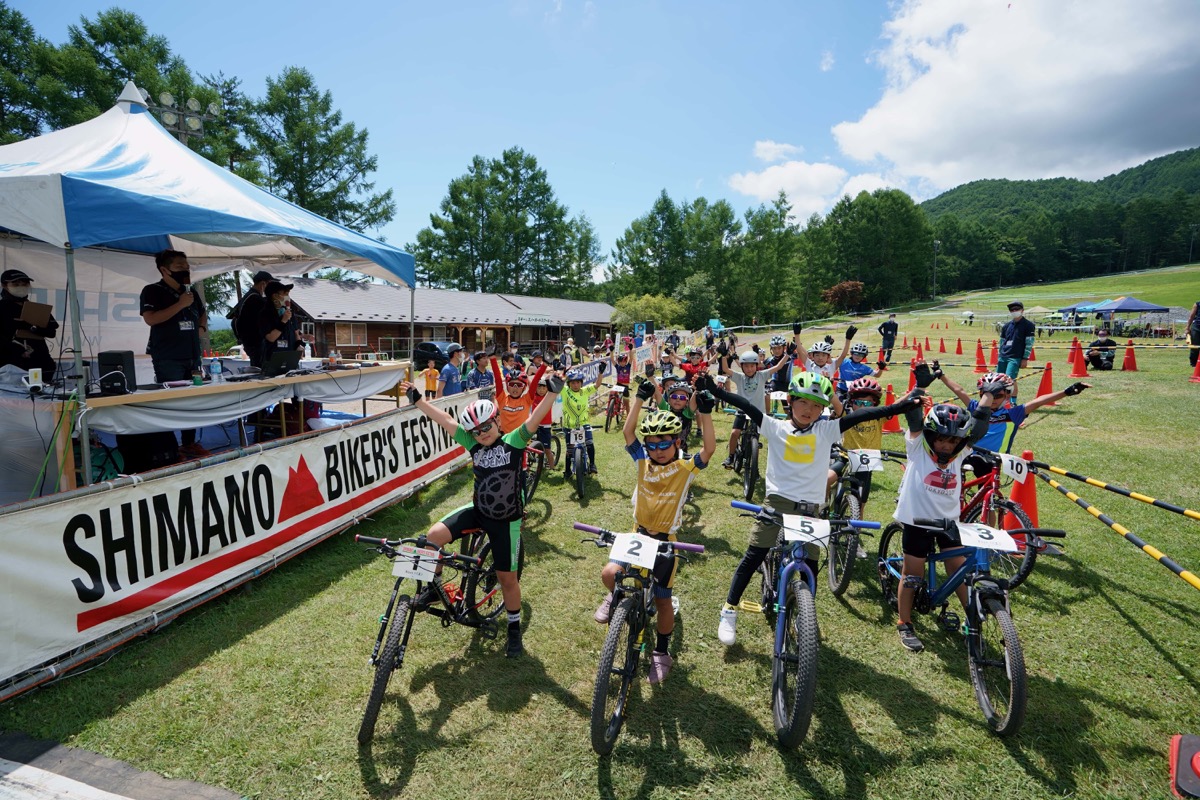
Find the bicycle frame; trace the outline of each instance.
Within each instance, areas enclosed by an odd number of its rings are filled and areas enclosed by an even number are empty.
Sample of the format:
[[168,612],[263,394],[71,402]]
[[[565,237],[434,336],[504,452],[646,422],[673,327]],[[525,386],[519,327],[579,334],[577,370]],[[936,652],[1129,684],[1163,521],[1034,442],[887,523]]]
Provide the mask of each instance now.
[[[578,449],[583,451],[586,466],[590,466],[590,460],[587,453],[587,439],[586,437],[587,431],[593,428],[590,424],[586,424],[578,428],[570,428],[562,427],[558,429],[562,433],[564,444],[564,459],[567,464],[572,464],[574,451]],[[581,430],[585,433],[583,439],[577,444],[571,444],[570,433],[576,430]]]
[[[925,579],[931,608],[939,607],[947,603],[957,588],[966,581],[971,573],[988,573],[990,569],[991,551],[980,548],[973,548],[963,546],[939,552],[927,557]],[[943,581],[938,584],[936,567],[938,563],[960,556],[965,556],[967,560]],[[902,575],[889,558],[885,566],[898,582],[904,580]],[[968,582],[968,594],[972,594],[973,588]]]

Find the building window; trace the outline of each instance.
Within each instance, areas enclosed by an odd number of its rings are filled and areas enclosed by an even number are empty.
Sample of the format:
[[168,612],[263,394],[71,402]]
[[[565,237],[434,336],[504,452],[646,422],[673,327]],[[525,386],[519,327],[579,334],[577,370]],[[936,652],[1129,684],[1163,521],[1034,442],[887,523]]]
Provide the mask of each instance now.
[[447,326],[431,326],[430,331],[429,341],[448,341],[447,336]]
[[308,322],[300,322],[300,332],[301,334],[315,337],[315,323],[310,321]]
[[367,327],[365,323],[335,323],[335,346],[367,346]]

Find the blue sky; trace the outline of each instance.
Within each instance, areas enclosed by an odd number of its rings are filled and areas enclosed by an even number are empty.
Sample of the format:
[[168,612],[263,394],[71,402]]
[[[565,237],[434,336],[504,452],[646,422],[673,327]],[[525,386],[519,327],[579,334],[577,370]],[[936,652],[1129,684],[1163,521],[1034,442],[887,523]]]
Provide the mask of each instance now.
[[[266,78],[293,64],[308,67],[348,120],[368,128],[379,163],[377,186],[395,191],[397,217],[379,232],[396,245],[411,242],[444,196],[449,180],[464,173],[473,155],[495,156],[517,145],[537,157],[562,203],[593,220],[606,256],[619,235],[665,189],[673,199],[727,199],[740,214],[786,189],[798,219],[825,212],[844,194],[887,186],[901,188],[920,200],[978,178],[1101,177],[1200,142],[1200,5],[1194,0],[908,0],[904,2],[606,2],[602,0],[511,0],[507,2],[230,2],[186,3],[128,0],[117,5],[140,15],[152,32],[165,35],[195,73],[236,75],[249,95],[262,95]],[[111,3],[10,0],[45,38],[60,44],[81,14],[92,17]]]

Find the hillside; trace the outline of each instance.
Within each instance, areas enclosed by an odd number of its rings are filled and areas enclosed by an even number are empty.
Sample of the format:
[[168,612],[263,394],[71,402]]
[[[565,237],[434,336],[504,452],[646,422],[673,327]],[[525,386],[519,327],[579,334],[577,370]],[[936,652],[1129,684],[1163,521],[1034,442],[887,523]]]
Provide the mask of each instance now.
[[1200,148],[1192,148],[1157,158],[1094,182],[1068,178],[1033,180],[988,179],[970,182],[922,203],[921,207],[934,219],[951,212],[964,219],[975,219],[985,222],[1016,213],[1037,210],[1053,213],[1103,203],[1122,205],[1137,198],[1162,197],[1181,191],[1190,195],[1200,192]]

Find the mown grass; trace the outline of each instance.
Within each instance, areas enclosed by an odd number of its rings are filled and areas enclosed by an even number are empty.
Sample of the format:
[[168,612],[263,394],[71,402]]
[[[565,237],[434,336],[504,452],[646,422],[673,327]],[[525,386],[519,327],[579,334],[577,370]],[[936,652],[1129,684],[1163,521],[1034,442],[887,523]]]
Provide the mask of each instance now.
[[[1200,635],[1196,623],[1200,593],[1045,486],[1039,488],[1041,523],[1069,530],[1065,557],[1044,559],[1012,602],[1029,672],[1029,711],[1019,736],[1003,741],[986,732],[968,680],[963,645],[924,617],[917,622],[928,649],[917,656],[901,650],[869,564],[862,563],[843,602],[821,587],[817,604],[822,633],[817,702],[812,730],[798,752],[780,752],[775,745],[769,702],[771,640],[763,620],[743,617],[737,645],[726,650],[715,640],[716,614],[745,543],[748,521],[729,508],[737,478],[715,464],[699,477],[686,512],[684,537],[707,546],[682,569],[676,585],[683,606],[674,641],[677,666],[664,686],[640,686],[614,755],[600,760],[590,751],[587,716],[603,629],[592,621],[604,556],[569,528],[575,519],[624,530],[631,524],[632,468],[616,433],[597,436],[601,474],[582,505],[558,475],[545,482],[531,511],[524,589],[527,657],[513,663],[502,656],[502,644],[420,618],[404,668],[392,679],[373,746],[359,750],[354,739],[372,673],[365,663],[391,583],[386,564],[341,535],[227,599],[208,605],[88,672],[0,706],[0,728],[63,741],[175,777],[199,780],[262,798],[539,797],[970,797],[1168,797],[1167,752],[1171,734],[1200,731]],[[1093,390],[1033,416],[1017,442],[1045,461],[1200,509],[1195,467],[1198,386],[1180,350],[1140,351],[1140,373],[1097,373]],[[1200,527],[1193,521],[1090,487],[1072,485],[1079,493],[1185,566],[1200,571]],[[359,531],[376,535],[413,535],[468,496],[469,483],[461,473],[435,486],[410,508],[392,507]],[[867,517],[888,519],[899,472],[892,466],[877,481]],[[718,460],[723,456],[730,423],[720,416]],[[970,368],[955,368],[951,376],[973,385]],[[907,373],[896,369],[890,377],[903,390]]]
[[1191,307],[1198,299],[1197,286],[1200,279],[1200,265],[1188,265],[1133,274],[1116,274],[1063,283],[1028,285],[1006,290],[982,293],[968,293],[965,308],[978,301],[1000,308],[1012,298],[1020,299],[1029,307],[1039,304],[1054,309],[1067,306],[1077,301],[1094,301],[1132,295],[1148,302],[1171,306]]

